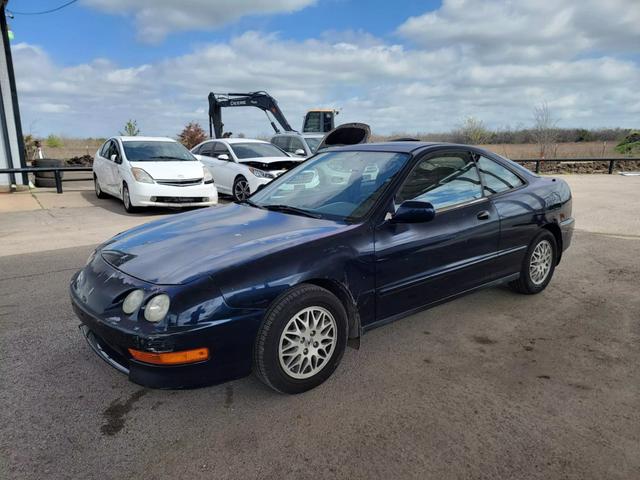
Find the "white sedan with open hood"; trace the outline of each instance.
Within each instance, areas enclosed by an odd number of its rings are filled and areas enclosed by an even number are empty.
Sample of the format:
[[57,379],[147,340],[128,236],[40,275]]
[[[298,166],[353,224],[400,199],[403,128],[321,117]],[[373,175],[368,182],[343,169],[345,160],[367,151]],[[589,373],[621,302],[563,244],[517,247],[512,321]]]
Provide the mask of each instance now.
[[284,151],[268,142],[258,140],[239,138],[208,140],[194,147],[191,152],[209,168],[219,192],[231,195],[237,200],[243,200],[263,186],[284,172],[300,164],[305,159],[298,157],[290,157]]
[[159,137],[118,136],[111,138],[104,143],[95,155],[93,166],[93,174],[96,195],[100,198],[111,195],[121,199],[127,211],[132,212],[138,207],[158,206],[163,207],[186,207],[207,206],[216,204],[218,199],[217,191],[209,170],[181,144],[172,139]]

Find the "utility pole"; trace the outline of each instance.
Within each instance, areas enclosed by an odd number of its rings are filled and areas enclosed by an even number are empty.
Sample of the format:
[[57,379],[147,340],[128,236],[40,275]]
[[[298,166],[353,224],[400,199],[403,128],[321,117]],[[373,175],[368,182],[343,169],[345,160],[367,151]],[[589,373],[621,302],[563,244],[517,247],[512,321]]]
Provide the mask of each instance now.
[[[0,31],[2,47],[0,63],[0,114],[2,118],[3,136],[6,159],[8,168],[17,167],[15,160],[18,159],[20,167],[26,167],[25,151],[14,71],[5,9],[8,0],[0,0]],[[28,185],[28,174],[22,173],[22,183]],[[16,184],[15,177],[12,175],[11,184]]]

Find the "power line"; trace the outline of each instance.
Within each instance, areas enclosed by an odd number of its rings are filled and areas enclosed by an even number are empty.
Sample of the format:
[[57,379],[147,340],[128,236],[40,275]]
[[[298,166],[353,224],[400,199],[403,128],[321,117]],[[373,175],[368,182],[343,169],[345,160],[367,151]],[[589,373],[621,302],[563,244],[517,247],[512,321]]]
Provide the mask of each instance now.
[[41,15],[50,13],[58,11],[78,1],[76,0],[71,0],[59,6],[52,9],[42,11],[34,12],[23,12],[6,9],[6,11],[14,15]]

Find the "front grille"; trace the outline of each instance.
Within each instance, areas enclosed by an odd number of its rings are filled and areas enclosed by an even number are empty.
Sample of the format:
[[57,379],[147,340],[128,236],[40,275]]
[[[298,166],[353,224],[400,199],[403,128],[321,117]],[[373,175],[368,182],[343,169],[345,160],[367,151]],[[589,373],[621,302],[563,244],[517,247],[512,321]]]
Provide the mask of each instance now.
[[203,179],[201,178],[196,178],[194,179],[172,179],[156,180],[156,183],[163,185],[174,186],[190,186],[197,185],[201,183]]
[[158,196],[156,197],[152,197],[151,201],[155,202],[164,203],[171,203],[175,204],[184,203],[193,203],[208,202],[210,198],[206,197],[174,197]]

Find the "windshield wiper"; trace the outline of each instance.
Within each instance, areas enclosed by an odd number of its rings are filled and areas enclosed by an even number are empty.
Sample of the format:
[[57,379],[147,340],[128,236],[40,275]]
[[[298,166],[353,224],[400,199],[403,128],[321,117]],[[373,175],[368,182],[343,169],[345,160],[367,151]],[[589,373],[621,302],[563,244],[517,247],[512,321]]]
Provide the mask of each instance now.
[[263,209],[264,209],[264,207],[258,204],[247,198],[247,199],[242,200],[238,200],[234,201],[234,203],[241,204],[246,204],[256,208]]
[[276,205],[263,205],[263,208],[270,210],[301,215],[309,217],[318,219],[322,218],[322,215],[317,213],[311,212],[310,211],[287,205],[274,204]]
[[169,156],[153,156],[155,157],[150,157],[151,160],[157,160],[155,159],[172,161],[175,160],[182,161],[186,161],[186,159],[177,157]]

